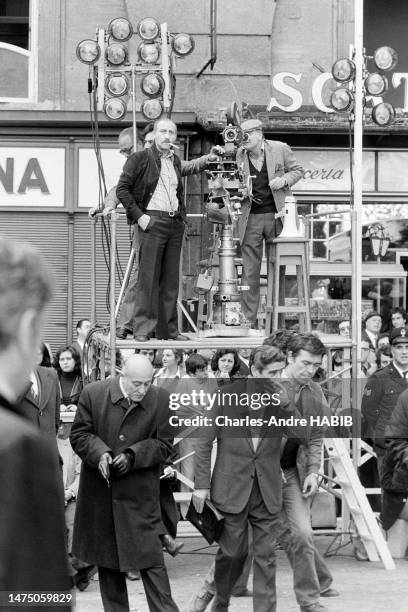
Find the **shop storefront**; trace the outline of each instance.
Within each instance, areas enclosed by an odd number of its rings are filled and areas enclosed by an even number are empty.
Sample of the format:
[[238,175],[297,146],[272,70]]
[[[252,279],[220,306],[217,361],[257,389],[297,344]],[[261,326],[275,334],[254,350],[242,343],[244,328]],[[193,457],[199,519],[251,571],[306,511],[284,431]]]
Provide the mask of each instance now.
[[[350,161],[348,149],[295,149],[295,155],[305,170],[303,179],[295,186],[299,214],[304,217],[310,242],[310,286],[312,298],[317,298],[312,303],[312,315],[315,325],[320,323],[326,331],[334,331],[339,321],[351,315],[351,248],[350,213]],[[363,241],[362,284],[363,310],[379,309],[387,322],[392,307],[406,307],[406,275],[408,251],[408,179],[405,170],[408,160],[408,151],[398,150],[365,150],[363,158]],[[388,240],[379,256],[374,255],[372,241],[369,236],[371,228],[379,224]]]

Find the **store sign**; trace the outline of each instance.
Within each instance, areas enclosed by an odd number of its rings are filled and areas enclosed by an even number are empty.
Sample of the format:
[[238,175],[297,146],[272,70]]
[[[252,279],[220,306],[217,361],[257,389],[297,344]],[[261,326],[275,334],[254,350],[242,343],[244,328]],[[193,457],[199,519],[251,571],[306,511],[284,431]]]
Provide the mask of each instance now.
[[[98,206],[99,198],[99,190],[98,167],[94,150],[91,148],[80,148],[78,154],[78,207],[88,207]],[[106,149],[101,149],[101,153],[107,191],[117,184],[120,175],[124,164],[126,160],[124,156],[120,154],[117,148]]]
[[[295,157],[298,162],[303,168],[303,178],[295,184],[293,188],[296,192],[300,191],[317,192],[315,191],[336,192],[345,192],[350,191],[350,161],[349,152],[345,150],[297,150],[294,147]],[[364,152],[363,157],[363,191],[374,191],[375,187],[375,157],[374,152]]]
[[9,147],[1,146],[0,151],[0,206],[29,206],[64,207],[65,178],[65,148],[59,148]]
[[[271,97],[266,110],[269,112],[276,108],[286,112],[294,112],[299,110],[303,104],[303,96],[301,90],[303,73],[281,72],[274,75],[272,79],[272,86],[278,92],[287,96],[288,102],[282,105],[275,96]],[[311,95],[313,102],[317,109],[325,113],[331,113],[335,112],[332,108],[328,106],[330,94],[336,87],[336,83],[333,78],[331,72],[324,72],[317,77],[312,83],[311,90]],[[389,80],[393,88],[403,87],[403,111],[408,113],[408,73],[399,72],[395,72]],[[369,95],[366,100],[370,99]],[[378,97],[376,100],[381,101]]]

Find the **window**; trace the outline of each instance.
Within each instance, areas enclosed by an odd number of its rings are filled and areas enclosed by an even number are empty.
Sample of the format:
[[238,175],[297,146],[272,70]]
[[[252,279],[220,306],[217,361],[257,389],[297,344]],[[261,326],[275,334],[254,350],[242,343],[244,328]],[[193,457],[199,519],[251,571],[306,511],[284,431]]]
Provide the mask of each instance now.
[[11,44],[29,50],[29,22],[30,0],[0,0],[0,42]]
[[38,0],[0,0],[0,102],[13,103],[19,103],[23,102],[30,103],[37,101],[37,65],[38,45],[37,41],[38,29]]

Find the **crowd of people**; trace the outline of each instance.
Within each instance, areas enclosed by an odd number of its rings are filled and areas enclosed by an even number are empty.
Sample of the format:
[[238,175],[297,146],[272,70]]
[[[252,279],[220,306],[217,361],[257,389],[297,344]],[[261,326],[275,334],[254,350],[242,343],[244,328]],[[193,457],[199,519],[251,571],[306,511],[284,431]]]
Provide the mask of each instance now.
[[[255,349],[182,350],[176,347],[159,350],[144,348],[121,359],[121,376],[88,385],[82,390],[80,354],[72,344],[57,350],[52,367],[35,366],[33,372],[40,382],[35,391],[44,398],[44,371],[54,384],[54,411],[41,404],[36,423],[47,437],[57,439],[62,466],[70,572],[74,583],[83,591],[97,570],[105,610],[127,610],[129,605],[126,592],[126,578],[143,579],[150,610],[177,610],[171,594],[162,551],[176,555],[184,544],[176,539],[178,521],[185,517],[189,504],[175,505],[173,493],[177,484],[171,464],[181,459],[177,470],[194,485],[192,503],[200,513],[208,497],[224,515],[224,526],[217,555],[200,590],[189,604],[189,612],[203,612],[211,602],[213,612],[227,610],[230,596],[247,595],[249,574],[253,566],[254,609],[260,612],[276,609],[276,596],[274,580],[276,542],[285,550],[293,570],[294,591],[301,611],[322,612],[327,610],[319,598],[337,596],[330,569],[314,545],[311,523],[311,501],[318,488],[324,430],[316,426],[295,433],[291,429],[269,439],[258,427],[230,437],[228,428],[188,427],[176,431],[168,427],[168,396],[204,391],[207,397],[221,391],[216,407],[205,403],[185,405],[178,410],[179,417],[206,416],[223,410],[223,394],[253,392],[258,388],[272,391],[275,385],[284,385],[287,401],[283,408],[303,417],[312,414],[331,415],[331,409],[318,381],[326,378],[326,349],[317,336],[280,329]],[[375,376],[368,380],[363,403],[363,416],[373,424],[370,405],[376,407],[378,424],[371,433],[379,464],[384,460],[385,448],[381,449],[390,415],[390,393],[385,393],[387,414],[377,390],[369,404]],[[147,428],[159,447],[153,453],[152,440],[141,448],[147,434],[143,429],[135,436],[131,419],[124,420],[133,407],[143,407],[143,399],[157,407]],[[391,349],[396,373],[404,355],[408,366],[408,337],[398,328],[391,332]],[[135,491],[147,488],[150,492],[144,504],[138,495],[137,508],[128,490],[132,487],[130,478],[115,491],[116,480],[132,471],[137,453],[139,467],[133,475]],[[377,379],[393,380],[388,366],[376,372]],[[400,393],[406,386],[405,377],[396,382]],[[403,506],[396,516],[395,503],[392,507],[394,519],[407,512]],[[390,522],[388,502],[385,506],[385,525]],[[213,449],[217,448],[214,469],[210,468]],[[115,416],[110,413],[117,404],[124,407]],[[397,499],[387,488],[384,499]],[[114,524],[115,537],[109,544],[109,533]],[[389,464],[393,453],[387,458],[389,487],[391,482]],[[183,492],[192,491],[185,483],[178,488]],[[153,496],[151,484],[155,479],[158,487]],[[28,398],[34,387],[32,382],[25,394]],[[138,472],[142,467],[145,481],[141,482]],[[157,535],[157,544],[151,548],[153,534]],[[139,429],[143,422],[134,410]],[[232,412],[240,415],[240,406],[234,406]],[[170,441],[175,435],[178,443],[172,447]],[[85,320],[81,320],[77,327],[78,334]],[[26,409],[25,416],[34,421]],[[156,569],[151,576],[151,563]]]
[[[65,594],[65,609],[70,609],[70,587],[85,589],[96,570],[105,611],[124,612],[130,610],[126,579],[142,579],[150,612],[178,611],[171,592],[164,554],[177,555],[183,543],[177,541],[177,523],[187,515],[187,505],[176,506],[173,494],[176,483],[174,461],[185,480],[182,490],[192,490],[191,506],[200,515],[210,499],[224,518],[216,556],[200,590],[189,604],[189,612],[228,611],[231,597],[248,594],[248,577],[253,566],[253,603],[255,612],[276,611],[276,545],[283,547],[292,569],[294,593],[301,612],[325,612],[324,598],[338,597],[329,567],[314,545],[311,521],[311,503],[319,488],[325,428],[316,417],[329,417],[336,408],[321,384],[331,372],[344,367],[341,350],[327,363],[326,348],[317,335],[280,329],[254,349],[183,350],[169,347],[157,352],[145,344],[130,355],[118,354],[118,374],[83,385],[82,373],[89,366],[81,361],[91,322],[85,318],[78,320],[76,341],[57,350],[53,360],[49,345],[41,343],[41,330],[46,307],[52,295],[53,278],[40,255],[31,246],[0,240],[0,479],[3,491],[0,502],[0,550],[0,591],[45,591]],[[125,130],[119,137],[119,147],[127,159],[117,186],[110,195],[110,211],[122,202],[133,230],[133,247],[137,254],[134,278],[127,289],[118,332],[120,339],[132,333],[140,343],[150,339],[187,340],[177,327],[178,274],[185,215],[182,176],[202,172],[220,151],[217,147],[198,159],[184,162],[173,153],[178,129],[171,120],[158,120],[144,150],[134,151],[133,133]],[[361,470],[361,478],[383,483],[381,518],[386,529],[408,514],[408,334],[405,311],[393,310],[390,330],[385,332],[383,319],[376,311],[366,314],[362,339],[361,369],[366,381],[363,397],[364,438],[374,447],[377,465],[370,475]],[[247,175],[254,176],[252,201],[244,203],[239,230],[245,283],[251,287],[241,305],[248,322],[255,328],[259,297],[259,269],[263,243],[276,235],[275,215],[302,172],[287,144],[264,139],[259,120],[248,120],[241,125],[246,140],[237,153]],[[192,423],[174,427],[170,417],[175,411],[170,398],[200,396],[200,401],[181,402],[176,414]],[[340,322],[339,333],[350,335],[349,321]],[[275,419],[303,425],[266,426]],[[259,404],[262,394],[280,401]],[[243,397],[258,398],[256,403],[240,404]],[[234,429],[218,424],[238,421]]]

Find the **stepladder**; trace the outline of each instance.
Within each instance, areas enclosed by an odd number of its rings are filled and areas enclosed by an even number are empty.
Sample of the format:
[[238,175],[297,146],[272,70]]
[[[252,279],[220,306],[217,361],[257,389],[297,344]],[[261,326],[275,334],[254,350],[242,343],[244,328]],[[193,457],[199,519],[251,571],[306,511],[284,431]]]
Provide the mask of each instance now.
[[335,473],[335,481],[340,487],[342,502],[347,504],[348,509],[354,521],[355,527],[370,561],[381,561],[387,570],[395,570],[395,565],[380,527],[368,501],[364,488],[361,483],[351,460],[348,449],[341,438],[326,438],[324,442],[329,461]]

